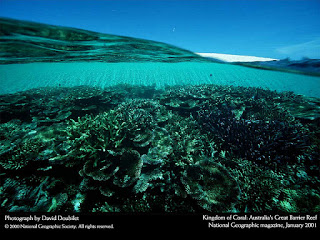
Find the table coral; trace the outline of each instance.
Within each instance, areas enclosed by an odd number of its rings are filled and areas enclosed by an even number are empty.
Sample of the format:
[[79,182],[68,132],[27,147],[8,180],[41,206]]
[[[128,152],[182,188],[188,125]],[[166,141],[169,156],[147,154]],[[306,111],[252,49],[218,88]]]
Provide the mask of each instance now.
[[140,87],[124,85],[103,89],[88,86],[43,88],[33,89],[23,92],[0,96],[0,211],[16,211],[119,212],[249,212],[258,213],[268,211],[293,212],[315,212],[319,210],[319,112],[318,99],[311,99],[288,92],[281,93],[256,88],[210,85],[169,87],[155,90],[155,86]]

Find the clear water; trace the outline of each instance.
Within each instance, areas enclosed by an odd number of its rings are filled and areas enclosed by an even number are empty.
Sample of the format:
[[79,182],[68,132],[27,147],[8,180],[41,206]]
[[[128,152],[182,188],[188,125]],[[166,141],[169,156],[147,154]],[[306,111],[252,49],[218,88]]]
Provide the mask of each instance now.
[[199,56],[189,51],[166,44],[152,41],[97,33],[79,30],[0,18],[0,176],[0,212],[178,212],[182,213],[255,212],[262,216],[263,212],[319,212],[320,204],[319,154],[320,82],[320,77],[220,63]]
[[103,88],[118,84],[149,85],[155,85],[159,88],[169,85],[189,85],[210,84],[229,85],[251,87],[260,87],[265,89],[281,91],[292,91],[298,94],[314,97],[320,97],[320,77],[304,75],[275,71],[257,69],[228,64],[200,62],[185,62],[173,63],[151,62],[126,62],[114,63],[92,62],[42,63],[36,63],[18,64],[0,65],[1,83],[0,94],[9,93],[26,90],[37,87],[52,86],[67,86],[88,85],[101,87]]
[[69,86],[86,85],[106,87],[121,83],[137,85],[155,85],[159,88],[168,85],[184,85],[213,84],[252,87],[260,87],[266,89],[281,91],[290,91],[312,97],[320,97],[320,77],[266,70],[213,62],[199,56],[187,50],[182,49],[163,43],[139,39],[103,34],[76,29],[66,28],[7,19],[0,19],[1,26],[0,53],[0,94],[12,93],[37,87],[52,86]]

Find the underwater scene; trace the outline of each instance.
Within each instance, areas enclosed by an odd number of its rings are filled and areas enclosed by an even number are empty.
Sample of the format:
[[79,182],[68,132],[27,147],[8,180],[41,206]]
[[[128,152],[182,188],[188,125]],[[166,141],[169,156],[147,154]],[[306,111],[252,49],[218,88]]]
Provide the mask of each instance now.
[[270,63],[267,67],[262,64],[231,64],[203,57],[190,51],[164,43],[128,37],[105,34],[83,30],[4,18],[0,19],[0,212],[78,212],[83,213],[102,212],[197,213],[219,212],[246,213],[280,212],[287,213],[320,212],[320,181],[319,177],[320,143],[320,82],[319,69],[313,65],[311,71],[301,72],[304,66],[298,65],[299,72],[286,71],[287,63],[282,65],[281,72]]

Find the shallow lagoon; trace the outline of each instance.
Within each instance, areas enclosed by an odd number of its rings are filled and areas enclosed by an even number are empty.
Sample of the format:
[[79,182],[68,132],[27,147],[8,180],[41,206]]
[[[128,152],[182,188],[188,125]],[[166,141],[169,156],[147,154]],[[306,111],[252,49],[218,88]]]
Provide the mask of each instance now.
[[228,64],[209,62],[185,62],[173,63],[151,62],[124,62],[114,63],[92,62],[76,62],[48,63],[43,62],[39,63],[11,64],[0,65],[1,85],[0,94],[22,91],[37,87],[56,86],[72,86],[87,85],[105,88],[114,85],[120,84],[143,85],[141,86],[155,85],[158,89],[165,86],[211,84],[228,85],[250,87],[260,87],[266,89],[280,91],[292,91],[298,94],[314,97],[320,97],[320,77],[268,70],[264,70]]
[[96,33],[87,31],[6,19],[0,19],[1,26],[0,91],[0,212],[116,212],[187,213],[250,212],[254,213],[275,212],[319,212],[320,206],[319,172],[320,146],[319,131],[320,106],[319,77],[219,63],[200,57],[189,51],[165,44],[146,40]]

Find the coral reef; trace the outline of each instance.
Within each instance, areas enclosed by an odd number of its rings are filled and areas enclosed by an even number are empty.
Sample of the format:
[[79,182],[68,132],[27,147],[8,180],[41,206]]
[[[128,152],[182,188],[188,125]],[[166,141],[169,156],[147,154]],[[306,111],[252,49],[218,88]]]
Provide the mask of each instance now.
[[120,85],[106,89],[84,86],[70,87],[42,88],[0,96],[0,210],[6,212],[31,212],[207,212],[318,212],[320,207],[319,169],[320,135],[320,115],[319,100],[287,92],[281,93],[255,88],[210,85],[169,87],[155,90],[155,86],[140,86]]
[[200,112],[199,117],[207,129],[212,132],[215,142],[219,145],[219,149],[223,149],[237,156],[257,162],[259,164],[272,165],[276,163],[282,164],[289,163],[293,164],[297,162],[297,157],[305,151],[309,144],[308,141],[308,137],[303,126],[298,123],[294,124],[283,121],[257,120],[253,120],[242,118],[238,120],[235,114],[231,111],[229,106],[225,105],[220,107],[214,107],[213,111],[205,112]]
[[227,169],[216,163],[211,161],[206,160],[202,160],[193,165],[188,167],[183,174],[182,182],[188,195],[189,195],[198,202],[201,207],[209,211],[216,211],[220,212],[232,209],[233,205],[232,204],[236,203],[240,195],[240,190],[237,183],[230,174]]

